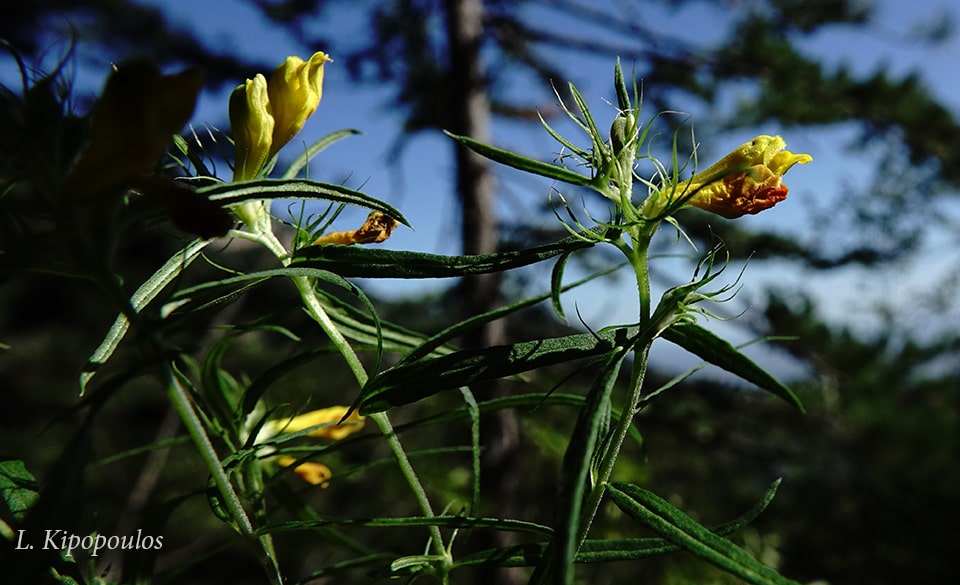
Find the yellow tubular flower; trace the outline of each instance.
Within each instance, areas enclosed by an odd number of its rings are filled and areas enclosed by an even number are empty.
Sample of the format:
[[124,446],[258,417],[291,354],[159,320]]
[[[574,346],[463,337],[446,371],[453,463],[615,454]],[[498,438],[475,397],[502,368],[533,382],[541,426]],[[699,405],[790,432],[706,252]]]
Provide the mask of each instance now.
[[315,52],[307,62],[296,56],[289,57],[271,75],[268,86],[269,99],[275,124],[273,129],[272,144],[267,158],[273,156],[301,130],[304,124],[317,108],[321,99],[324,73],[324,64],[331,59],[325,52]]
[[[293,472],[305,481],[313,485],[319,485],[323,488],[329,487],[329,480],[332,476],[332,471],[326,466],[322,464],[310,462],[302,462],[293,469]],[[297,459],[288,455],[282,455],[277,458],[277,462],[284,467],[289,467],[295,463]]]
[[271,149],[275,125],[275,121],[271,111],[267,81],[262,74],[257,74],[253,79],[249,79],[235,89],[231,95],[229,105],[229,113],[235,148],[234,181],[254,179],[272,154]]
[[[362,429],[364,424],[364,418],[355,410],[347,414],[350,408],[346,406],[335,406],[307,412],[303,414],[285,419],[268,420],[261,428],[255,442],[263,443],[282,433],[295,433],[308,430],[306,436],[332,440],[341,440]],[[326,465],[310,462],[303,462],[295,466],[293,470],[300,478],[312,484],[327,487],[328,481],[332,476],[332,472]],[[268,459],[283,467],[293,466],[298,460],[294,457],[283,454],[275,454],[276,448],[272,446],[262,448],[261,455],[270,455]]]
[[307,434],[308,436],[333,440],[340,440],[362,429],[364,424],[364,418],[354,409],[342,424],[340,422],[350,409],[346,406],[334,406],[308,412],[285,420],[269,421],[267,424],[277,431],[285,433],[295,433],[313,427],[318,427]]
[[106,83],[102,94],[93,107],[89,141],[78,157],[61,187],[62,195],[77,198],[90,196],[152,170],[161,159],[174,134],[180,131],[191,117],[202,85],[203,71],[194,67],[173,75],[163,75],[154,63],[142,59],[119,65]]
[[[747,214],[756,214],[775,205],[787,197],[788,189],[782,182],[783,175],[795,164],[807,164],[814,159],[808,154],[797,154],[784,150],[786,144],[781,136],[761,135],[735,149],[709,168],[676,186],[674,199],[693,193],[686,204],[732,219]],[[644,207],[646,217],[655,217],[657,210],[665,205],[663,192],[650,198]]]

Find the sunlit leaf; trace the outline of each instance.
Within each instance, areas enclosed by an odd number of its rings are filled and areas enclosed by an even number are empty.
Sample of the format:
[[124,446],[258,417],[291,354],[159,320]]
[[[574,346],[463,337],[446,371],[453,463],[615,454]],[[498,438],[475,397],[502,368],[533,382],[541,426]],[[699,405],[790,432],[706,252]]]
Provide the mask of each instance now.
[[396,209],[387,203],[361,192],[338,185],[302,179],[263,179],[226,183],[197,189],[197,193],[223,205],[231,205],[253,200],[276,199],[317,199],[352,205],[381,212],[408,226],[410,222]]
[[459,136],[447,132],[448,135],[475,152],[496,162],[530,173],[571,184],[585,186],[592,184],[593,179],[560,166],[524,157],[515,153],[482,143],[465,136]]
[[[133,311],[139,312],[145,307],[188,266],[197,258],[202,250],[208,245],[209,241],[197,240],[192,242],[175,254],[145,282],[137,289],[130,299],[130,304]],[[88,360],[79,378],[81,396],[98,369],[105,363],[114,352],[128,331],[130,323],[126,315],[121,314],[116,319],[99,346],[94,351]]]
[[379,412],[392,407],[416,401],[440,392],[483,381],[515,375],[537,368],[584,358],[597,357],[621,347],[633,345],[635,329],[618,328],[604,331],[597,334],[586,333],[476,349],[460,350],[444,356],[407,363],[385,371],[371,379],[364,389],[360,398],[361,413],[367,414]]
[[307,266],[328,270],[346,277],[390,278],[448,278],[460,276],[504,271],[528,265],[577,250],[593,246],[595,241],[580,237],[572,236],[551,243],[518,251],[476,255],[449,256],[406,251],[399,251],[359,246],[340,246],[332,245],[310,246],[302,248],[295,253],[290,266]]
[[624,345],[619,351],[612,354],[591,388],[581,409],[562,463],[557,501],[556,537],[552,544],[548,572],[557,583],[574,583],[573,570],[580,528],[581,512],[585,492],[590,489],[588,477],[595,450],[602,439],[601,430],[609,424],[610,410],[610,398],[623,361],[631,348]]
[[661,337],[678,345],[708,362],[736,375],[766,391],[773,393],[803,411],[803,406],[798,397],[788,388],[725,340],[717,336],[708,330],[695,324],[678,322],[672,325],[661,333]]

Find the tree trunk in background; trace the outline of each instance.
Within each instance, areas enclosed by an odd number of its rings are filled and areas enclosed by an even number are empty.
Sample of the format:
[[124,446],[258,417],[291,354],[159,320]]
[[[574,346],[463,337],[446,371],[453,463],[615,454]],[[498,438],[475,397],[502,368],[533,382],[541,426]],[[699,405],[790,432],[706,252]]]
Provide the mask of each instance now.
[[[491,140],[490,106],[487,90],[487,81],[481,57],[483,25],[483,0],[446,0],[448,43],[450,54],[450,130],[488,144]],[[497,252],[498,226],[495,205],[495,178],[488,160],[457,144],[456,148],[456,187],[461,205],[463,254],[482,254]],[[518,475],[512,464],[518,441],[518,423],[512,410],[500,410],[481,418],[481,479],[489,497],[493,498],[494,509],[485,511],[503,517],[516,517],[516,492],[519,485]],[[460,284],[461,305],[467,315],[476,315],[493,309],[499,300],[500,278],[498,274],[483,274],[465,277]],[[486,325],[464,339],[464,345],[481,347],[506,343],[506,330],[501,320]],[[492,569],[493,574],[481,577],[480,581],[509,585],[522,582],[518,571],[507,569],[500,570]],[[516,543],[512,534],[496,532],[477,535],[476,542],[482,546],[507,546]],[[505,393],[501,383],[493,383],[473,387],[479,401]]]

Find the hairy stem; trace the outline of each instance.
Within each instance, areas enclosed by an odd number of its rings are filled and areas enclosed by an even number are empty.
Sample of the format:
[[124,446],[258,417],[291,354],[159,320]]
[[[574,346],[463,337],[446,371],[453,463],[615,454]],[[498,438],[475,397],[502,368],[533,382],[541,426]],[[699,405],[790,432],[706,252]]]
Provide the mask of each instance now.
[[[312,319],[317,322],[344,359],[361,388],[367,383],[369,376],[353,348],[330,318],[314,292],[313,281],[309,277],[297,276],[292,279],[300,295],[305,308]],[[386,413],[377,413],[369,417],[377,424],[396,460],[424,515],[433,517],[434,513],[426,493]],[[239,232],[235,235],[259,242],[272,251],[285,266],[289,263],[289,255],[272,231],[261,229],[254,232]],[[443,544],[442,535],[438,527],[434,526],[430,530],[433,546],[439,556],[448,556]]]

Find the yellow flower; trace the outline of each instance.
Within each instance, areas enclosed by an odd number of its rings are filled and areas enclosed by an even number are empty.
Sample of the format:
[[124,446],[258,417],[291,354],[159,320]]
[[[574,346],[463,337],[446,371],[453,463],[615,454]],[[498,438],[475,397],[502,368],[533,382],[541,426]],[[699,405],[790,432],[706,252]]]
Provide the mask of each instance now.
[[[761,135],[735,149],[704,171],[696,174],[689,180],[676,185],[672,199],[690,196],[686,204],[732,219],[747,214],[756,214],[775,205],[787,197],[788,189],[782,182],[783,175],[795,164],[806,164],[813,160],[809,154],[797,154],[784,150],[786,144],[781,136]],[[644,215],[651,218],[657,216],[669,202],[665,200],[669,194],[661,192],[649,198],[644,205]]]
[[234,139],[235,153],[234,180],[246,180],[256,177],[260,170],[267,161],[272,144],[272,139],[275,123],[271,111],[268,95],[267,81],[262,74],[257,74],[253,79],[249,79],[235,89],[230,98],[229,107],[230,120]]
[[[291,418],[269,421],[264,426],[265,431],[272,434],[281,433],[294,433],[310,429],[306,436],[336,440],[340,440],[362,429],[365,420],[355,409],[347,416],[350,407],[345,406],[334,406],[308,412]],[[341,423],[344,416],[348,417]]]
[[[256,442],[261,443],[279,434],[286,434],[307,431],[305,436],[333,440],[341,440],[362,429],[364,424],[364,418],[355,410],[351,411],[348,406],[334,406],[308,412],[294,417],[267,421],[260,430]],[[279,455],[272,458],[279,466],[288,467],[295,465],[293,472],[306,482],[327,488],[332,472],[326,465],[312,462],[301,462],[297,464],[298,459],[289,455]]]
[[235,145],[235,157],[234,180],[248,180],[256,177],[271,158],[301,130],[306,121],[318,107],[322,94],[324,64],[331,59],[324,52],[317,52],[306,61],[292,55],[272,73],[268,81],[261,73],[236,88],[230,98],[230,119]]
[[[329,487],[329,481],[333,474],[331,470],[325,465],[319,463],[309,462],[303,462],[293,468],[293,472],[305,481],[313,485],[319,485],[323,488]],[[289,467],[295,464],[297,459],[289,455],[282,455],[277,458],[278,464],[284,467]]]
[[322,96],[322,86],[324,74],[324,64],[331,59],[324,52],[315,52],[306,63],[298,57],[290,56],[272,73],[268,86],[269,97],[275,123],[273,134],[273,144],[270,150],[271,157],[300,131],[307,120],[317,108]]
[[64,180],[60,190],[63,196],[77,198],[90,196],[152,170],[161,159],[174,134],[180,131],[191,117],[202,85],[203,71],[195,67],[173,75],[163,75],[154,63],[143,60],[135,60],[118,66],[106,83],[102,94],[93,107],[89,141]]

